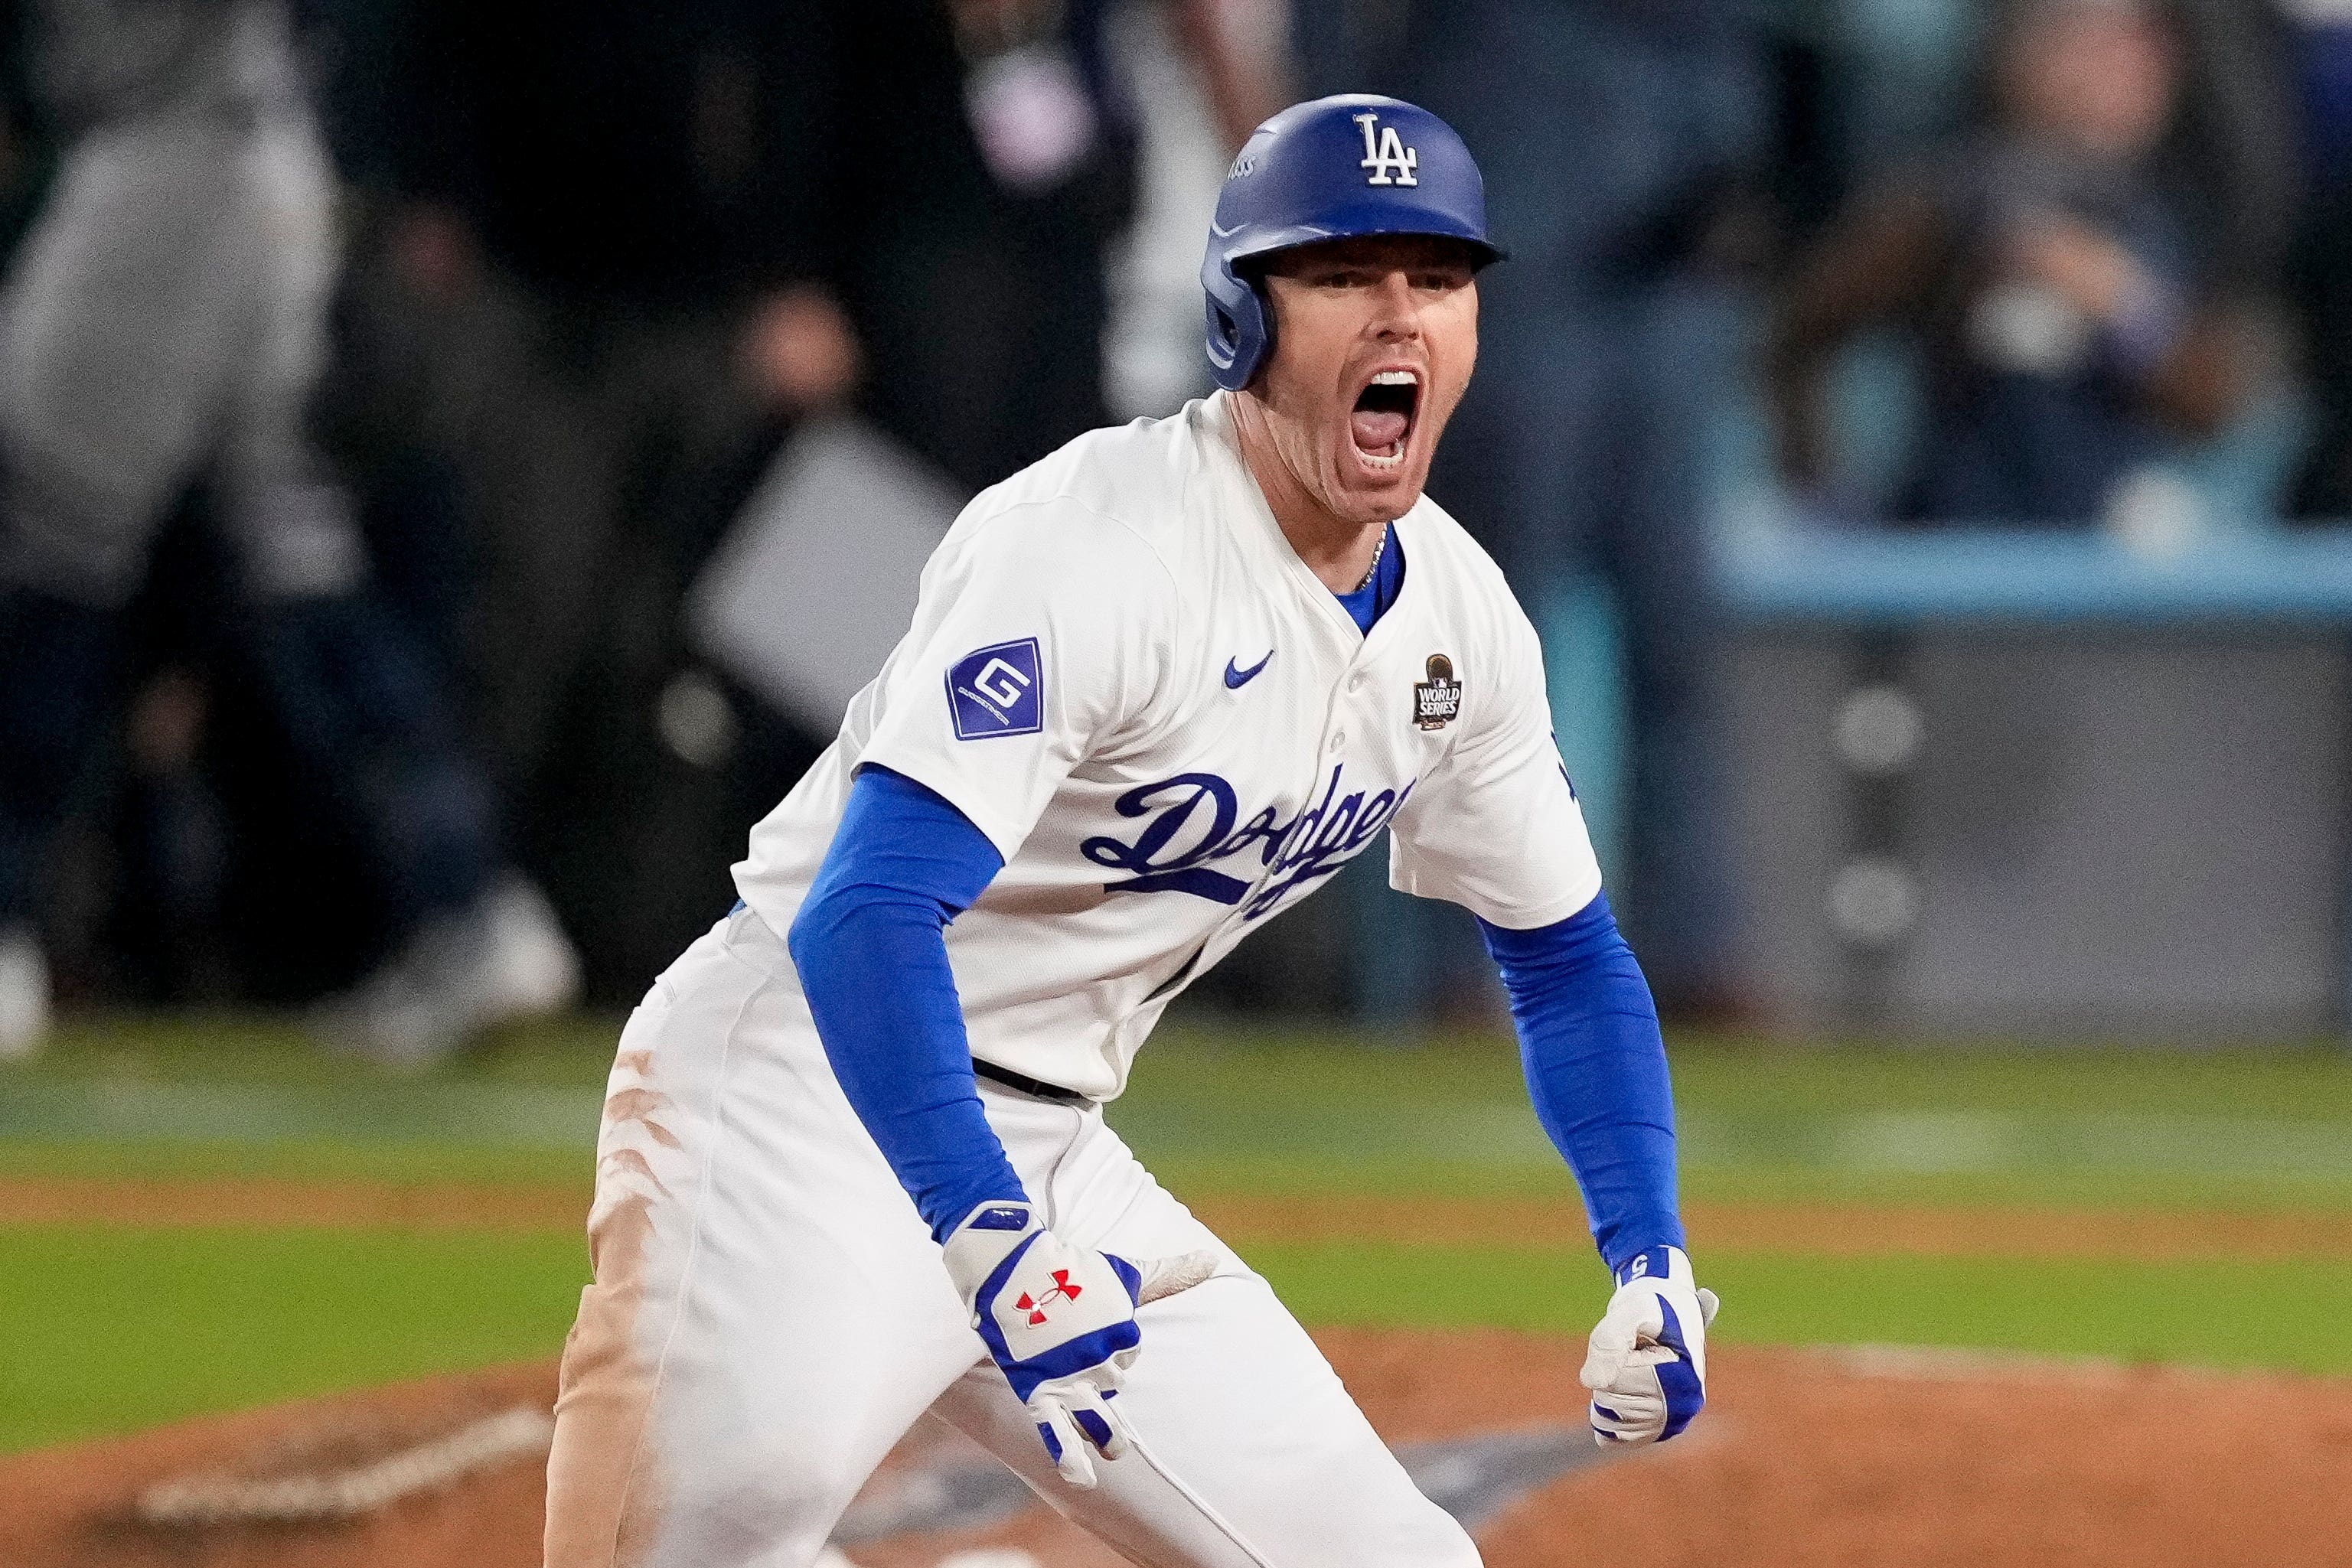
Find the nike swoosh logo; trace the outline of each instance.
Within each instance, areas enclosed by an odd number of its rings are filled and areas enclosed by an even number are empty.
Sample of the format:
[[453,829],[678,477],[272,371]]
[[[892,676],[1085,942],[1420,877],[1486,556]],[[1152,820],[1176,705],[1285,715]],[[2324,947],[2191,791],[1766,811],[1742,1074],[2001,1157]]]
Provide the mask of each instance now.
[[1265,656],[1245,671],[1237,667],[1237,662],[1230,658],[1224,673],[1224,682],[1229,689],[1238,689],[1253,679],[1266,667],[1274,654],[1271,649]]
[[1211,225],[1213,234],[1218,238],[1225,238],[1240,233],[1244,225],[1238,224],[1231,228],[1223,227],[1217,225],[1213,218]]

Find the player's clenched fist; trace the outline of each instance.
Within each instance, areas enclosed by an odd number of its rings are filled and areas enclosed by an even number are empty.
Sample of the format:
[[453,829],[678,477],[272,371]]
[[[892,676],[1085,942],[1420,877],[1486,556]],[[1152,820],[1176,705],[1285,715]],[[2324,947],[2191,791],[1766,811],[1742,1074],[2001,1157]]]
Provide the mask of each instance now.
[[1068,1245],[1044,1228],[1031,1206],[1010,1201],[982,1204],[949,1236],[943,1249],[950,1277],[972,1312],[975,1326],[1016,1395],[1027,1406],[1059,1473],[1073,1485],[1090,1488],[1096,1481],[1087,1446],[1113,1460],[1128,1448],[1127,1427],[1111,1401],[1141,1342],[1134,1308],[1199,1283],[1214,1271],[1215,1255],[1201,1251],[1139,1266],[1121,1258]]
[[1618,1285],[1602,1319],[1593,1331],[1580,1381],[1593,1393],[1590,1416],[1596,1442],[1603,1445],[1661,1442],[1680,1433],[1705,1404],[1705,1333],[1716,1316],[1719,1301],[1712,1291],[1695,1288],[1690,1260],[1679,1248],[1661,1247],[1638,1254],[1618,1272]]

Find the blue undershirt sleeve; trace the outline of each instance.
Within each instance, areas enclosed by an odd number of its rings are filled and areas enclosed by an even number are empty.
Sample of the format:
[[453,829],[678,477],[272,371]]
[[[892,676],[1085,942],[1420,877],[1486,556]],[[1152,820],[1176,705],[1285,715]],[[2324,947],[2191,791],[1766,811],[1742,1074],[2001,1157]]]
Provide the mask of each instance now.
[[1617,925],[1603,894],[1576,915],[1549,925],[1523,931],[1478,923],[1507,990],[1530,1096],[1539,1121],[1573,1171],[1583,1194],[1596,1245],[1612,1272],[1649,1247],[1685,1244],[1676,1198],[1675,1139],[1671,1087],[1662,1035],[1648,984]]
[[944,940],[945,926],[975,901],[1003,865],[992,842],[953,805],[927,787],[885,768],[868,766],[856,776],[835,837],[786,939],[825,1053],[847,1099],[938,1239],[982,1203],[1027,1197],[978,1098],[963,1017]]

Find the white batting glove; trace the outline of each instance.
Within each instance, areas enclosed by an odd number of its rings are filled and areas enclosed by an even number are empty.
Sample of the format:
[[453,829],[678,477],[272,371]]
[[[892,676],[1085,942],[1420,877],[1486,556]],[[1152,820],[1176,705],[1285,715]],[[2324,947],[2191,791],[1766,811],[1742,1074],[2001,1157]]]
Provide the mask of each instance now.
[[1617,1273],[1618,1286],[1601,1322],[1592,1332],[1580,1381],[1594,1393],[1589,1412],[1596,1442],[1605,1447],[1664,1441],[1679,1434],[1705,1405],[1706,1333],[1719,1310],[1715,1291],[1695,1288],[1691,1263],[1682,1249],[1659,1246],[1634,1257]]
[[1075,1487],[1092,1488],[1095,1477],[1088,1448],[1115,1461],[1129,1448],[1125,1424],[1113,1404],[1124,1372],[1141,1344],[1134,1308],[1206,1281],[1218,1265],[1214,1253],[1194,1252],[1139,1266],[1118,1257],[1070,1246],[1045,1229],[1032,1205],[996,1201],[980,1206],[946,1239],[943,1253],[950,1275],[972,1312],[974,1325],[1016,1395],[1027,1406],[1060,1475]]

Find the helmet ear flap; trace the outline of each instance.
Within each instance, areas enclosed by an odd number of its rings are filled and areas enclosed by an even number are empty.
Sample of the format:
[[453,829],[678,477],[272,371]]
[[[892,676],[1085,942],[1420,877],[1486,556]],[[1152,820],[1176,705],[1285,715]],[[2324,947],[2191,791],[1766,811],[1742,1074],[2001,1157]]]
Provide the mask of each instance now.
[[1272,322],[1261,294],[1213,252],[1203,262],[1202,281],[1206,297],[1206,350],[1215,382],[1226,390],[1237,392],[1247,386],[1272,350]]

